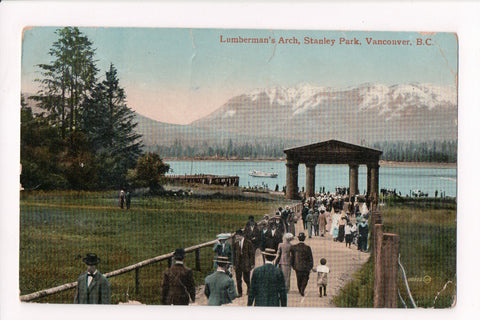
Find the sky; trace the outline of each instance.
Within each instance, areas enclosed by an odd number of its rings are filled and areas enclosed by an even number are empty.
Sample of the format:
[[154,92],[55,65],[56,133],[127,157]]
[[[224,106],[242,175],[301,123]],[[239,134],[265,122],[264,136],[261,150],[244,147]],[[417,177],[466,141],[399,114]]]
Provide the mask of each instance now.
[[[305,84],[317,87],[345,88],[367,83],[378,83],[388,85],[411,83],[427,83],[457,87],[458,50],[457,39],[454,33],[383,32],[243,29],[111,28],[79,28],[93,43],[96,53],[97,65],[100,70],[99,75],[102,79],[111,62],[117,68],[121,86],[126,90],[128,106],[137,112],[156,120],[169,123],[188,124],[211,113],[228,101],[231,97],[260,88],[281,87],[293,87]],[[38,64],[52,62],[48,52],[56,38],[55,27],[35,27],[24,30],[22,49],[22,92],[33,93],[38,90],[38,83],[33,80],[40,76]],[[411,41],[406,45],[368,45],[367,38],[375,40],[394,40]],[[269,38],[268,43],[230,43],[223,40],[237,38]],[[305,37],[323,40],[328,39],[327,44],[306,44]],[[341,38],[352,40],[352,44],[340,43]],[[281,38],[290,40],[283,43],[279,43]]]

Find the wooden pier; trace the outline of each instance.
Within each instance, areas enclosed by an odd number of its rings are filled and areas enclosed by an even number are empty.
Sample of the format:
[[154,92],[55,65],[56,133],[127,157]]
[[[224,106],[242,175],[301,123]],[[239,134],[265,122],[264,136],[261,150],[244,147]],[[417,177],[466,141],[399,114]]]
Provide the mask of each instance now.
[[206,174],[197,174],[193,175],[166,175],[166,177],[169,182],[180,183],[191,183],[195,184],[216,185],[239,186],[239,176],[221,176]]

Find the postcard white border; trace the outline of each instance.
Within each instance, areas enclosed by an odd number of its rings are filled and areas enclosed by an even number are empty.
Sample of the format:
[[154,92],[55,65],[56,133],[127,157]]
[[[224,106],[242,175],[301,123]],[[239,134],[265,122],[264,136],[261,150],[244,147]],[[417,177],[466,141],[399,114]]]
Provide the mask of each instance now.
[[[188,2],[122,1],[88,2],[78,1],[56,2],[32,1],[9,1],[0,3],[0,200],[0,319],[82,319],[86,317],[108,319],[129,319],[134,318],[151,319],[172,318],[233,319],[277,317],[284,319],[310,319],[316,317],[342,318],[358,317],[399,319],[411,316],[426,319],[469,318],[480,311],[478,264],[478,230],[480,226],[478,202],[479,157],[480,67],[480,4],[474,2],[446,1],[429,1],[414,3],[407,1],[381,3],[377,1],[332,1],[295,3],[268,1],[258,4],[248,1],[228,3],[220,2]],[[21,31],[25,26],[67,26],[97,26],[224,28],[297,29],[380,31],[440,31],[457,33],[459,41],[459,107],[458,198],[457,280],[458,286],[457,307],[446,310],[408,310],[309,309],[291,308],[283,309],[225,308],[141,306],[116,306],[112,307],[32,304],[20,304],[18,298],[18,249],[19,224],[18,219],[19,147]]]

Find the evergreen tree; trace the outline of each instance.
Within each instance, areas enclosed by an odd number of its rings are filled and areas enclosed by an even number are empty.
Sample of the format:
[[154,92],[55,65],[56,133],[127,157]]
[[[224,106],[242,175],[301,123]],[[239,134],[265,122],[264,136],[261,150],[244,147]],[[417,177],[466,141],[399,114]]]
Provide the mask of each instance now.
[[135,167],[137,160],[142,148],[141,137],[135,130],[137,125],[134,112],[126,105],[126,97],[124,89],[120,87],[116,68],[111,64],[109,70],[105,74],[105,80],[98,84],[94,90],[92,99],[89,100],[85,109],[85,113],[81,123],[83,131],[87,134],[93,150],[96,155],[97,164],[100,168],[99,173],[102,187],[120,187],[126,183],[126,176],[127,170]]
[[141,155],[138,159],[135,171],[131,176],[134,184],[144,187],[149,187],[151,193],[155,194],[161,191],[162,189],[161,183],[166,173],[170,170],[170,166],[167,164],[165,164],[158,154],[154,153],[148,153]]
[[35,189],[53,189],[67,186],[67,181],[63,178],[59,164],[60,160],[60,152],[63,147],[63,142],[60,136],[58,128],[50,126],[47,119],[40,115],[34,116],[31,108],[27,106],[22,95],[21,106],[21,158],[22,170],[20,180],[22,185],[26,190]]
[[37,94],[32,98],[39,102],[39,106],[47,111],[47,114],[52,124],[60,128],[62,138],[66,137],[67,131],[71,132],[77,129],[79,120],[83,113],[86,100],[92,92],[95,86],[97,70],[94,59],[94,50],[91,43],[87,37],[80,32],[78,28],[74,27],[67,27],[62,29],[57,29],[56,34],[60,37],[53,44],[48,54],[53,58],[50,64],[41,64],[38,66],[41,70],[43,78],[38,80],[41,84],[41,88]]

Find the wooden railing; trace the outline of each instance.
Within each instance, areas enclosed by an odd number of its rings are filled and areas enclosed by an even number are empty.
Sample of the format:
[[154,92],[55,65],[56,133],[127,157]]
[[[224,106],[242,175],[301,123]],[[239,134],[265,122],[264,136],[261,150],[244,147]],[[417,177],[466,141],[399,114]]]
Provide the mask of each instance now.
[[381,214],[375,211],[372,216],[371,223],[373,226],[371,234],[372,252],[374,259],[374,308],[397,308],[397,281],[398,263],[399,247],[400,243],[399,234],[383,233],[383,226]]
[[[104,276],[108,278],[117,276],[128,272],[135,271],[135,291],[138,295],[140,288],[140,268],[159,262],[167,260],[169,261],[169,265],[171,265],[173,260],[173,252],[170,253],[151,258],[123,268],[106,273]],[[77,287],[77,281],[55,287],[20,296],[20,301],[25,302],[32,301],[44,297],[59,293]],[[200,271],[200,249],[214,245],[217,241],[217,239],[190,247],[184,249],[186,253],[195,252],[195,270]],[[292,204],[291,207],[293,212],[298,215],[302,210],[302,203]],[[235,235],[233,232],[231,238]]]
[[[169,265],[171,265],[173,260],[173,252],[166,254],[142,261],[132,265],[116,270],[104,274],[104,276],[108,278],[117,276],[128,272],[135,271],[135,290],[138,295],[140,284],[140,269],[148,265],[167,260],[169,261]],[[20,301],[25,302],[32,301],[43,297],[59,293],[77,287],[77,281],[65,284],[63,285],[43,290],[29,294],[20,296]],[[195,252],[195,270],[200,271],[200,249],[213,245],[218,241],[217,239],[190,247],[184,249],[186,253]]]

